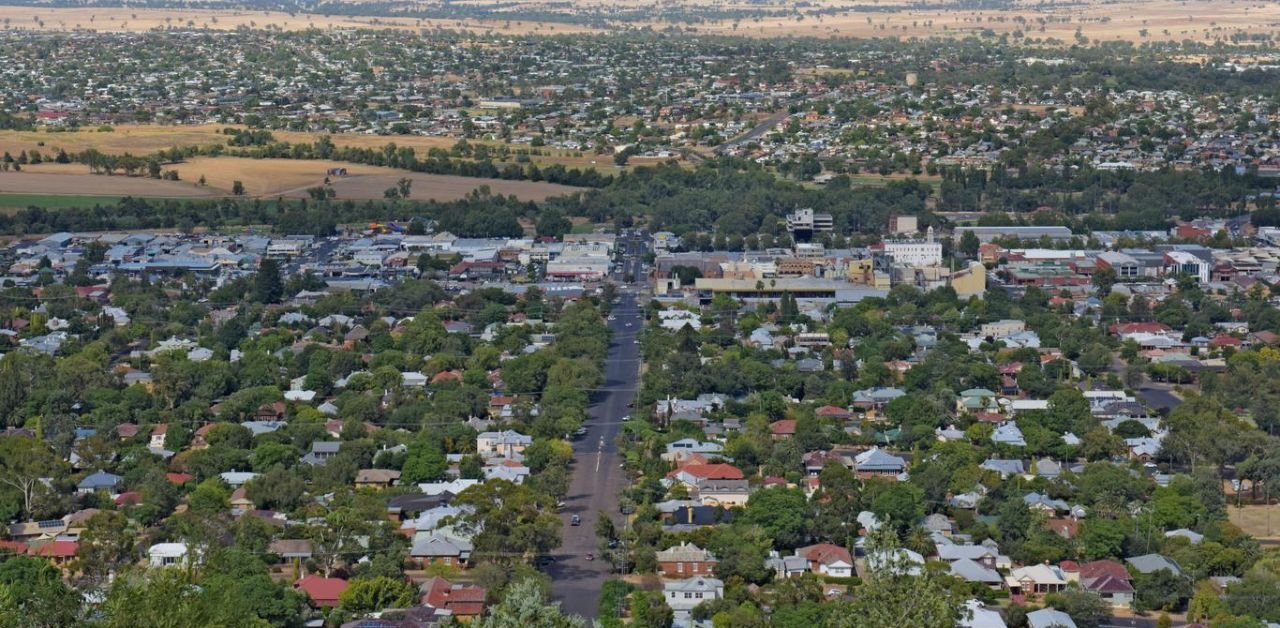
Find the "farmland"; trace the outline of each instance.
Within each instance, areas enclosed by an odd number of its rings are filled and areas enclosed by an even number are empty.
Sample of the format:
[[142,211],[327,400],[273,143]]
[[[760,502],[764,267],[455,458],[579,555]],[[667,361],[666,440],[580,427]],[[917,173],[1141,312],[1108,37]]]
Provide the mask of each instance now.
[[[893,11],[856,2],[828,0],[812,3],[803,9],[778,1],[747,5],[711,5],[685,0],[676,2],[569,3],[533,2],[521,3],[522,10],[539,12],[540,20],[509,19],[510,6],[480,2],[467,4],[477,17],[454,19],[424,19],[390,16],[346,16],[240,10],[94,7],[90,8],[0,7],[0,19],[6,26],[55,31],[85,30],[139,32],[161,29],[192,29],[230,30],[266,26],[282,30],[371,28],[401,30],[449,29],[501,35],[545,35],[594,33],[643,28],[658,30],[677,28],[693,33],[769,38],[780,37],[842,38],[847,37],[957,37],[978,34],[1019,34],[1071,44],[1079,33],[1093,41],[1206,40],[1238,34],[1275,33],[1280,27],[1280,5],[1269,3],[1228,3],[1215,0],[1167,0],[1070,3],[1064,6],[1013,2],[1009,9],[959,10],[956,2],[929,2],[927,7]],[[661,19],[643,19],[646,14],[668,15]]]
[[[482,186],[487,186],[494,194],[513,195],[526,200],[538,200],[574,192],[579,188],[542,182],[515,181],[417,173],[396,169],[320,160],[256,159],[229,157],[203,157],[170,166],[179,173],[180,181],[167,181],[138,177],[92,175],[85,166],[46,163],[28,167],[26,172],[0,174],[0,192],[48,195],[126,195],[150,197],[206,197],[231,195],[235,181],[241,181],[247,196],[271,198],[277,197],[304,198],[308,196],[307,188],[324,185],[327,171],[332,168],[346,168],[347,176],[330,178],[338,199],[378,199],[402,177],[412,181],[412,198],[416,200],[455,200]],[[197,184],[203,176],[206,185]]]

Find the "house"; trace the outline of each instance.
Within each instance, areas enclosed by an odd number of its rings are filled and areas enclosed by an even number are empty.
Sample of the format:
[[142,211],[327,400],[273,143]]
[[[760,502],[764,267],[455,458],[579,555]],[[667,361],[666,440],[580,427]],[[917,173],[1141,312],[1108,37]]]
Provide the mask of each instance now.
[[1000,612],[986,607],[976,600],[968,600],[965,604],[966,612],[962,613],[962,616],[957,625],[958,628],[1008,628]]
[[499,432],[484,432],[477,435],[476,442],[476,452],[483,457],[498,457],[513,458],[519,453],[523,452],[525,448],[532,444],[533,438],[511,430],[506,430]]
[[669,443],[666,447],[666,451],[661,457],[664,461],[673,462],[685,459],[689,456],[695,454],[703,456],[704,458],[719,457],[723,450],[723,446],[717,443],[700,441],[690,438],[686,438]]
[[77,492],[82,494],[91,493],[98,491],[106,491],[112,493],[116,492],[120,487],[123,481],[123,477],[103,471],[98,471],[86,477],[79,482],[77,486]]
[[1170,559],[1158,554],[1147,554],[1139,556],[1127,558],[1126,563],[1135,571],[1142,574],[1147,575],[1154,573],[1161,570],[1167,570],[1176,575],[1181,575],[1181,570],[1177,563]]
[[1014,422],[1006,422],[996,427],[991,436],[991,440],[998,445],[1004,445],[1018,447],[1025,447],[1027,444],[1022,432]]
[[968,558],[962,558],[951,563],[950,568],[950,575],[972,583],[981,583],[997,590],[1003,586],[1004,580],[996,570],[988,566]]
[[342,443],[330,441],[314,441],[310,451],[299,460],[300,463],[312,466],[322,466],[339,453]]
[[364,488],[379,489],[388,488],[395,484],[400,479],[401,471],[386,469],[363,469],[358,471],[355,480],[355,486],[357,489]]
[[769,430],[773,439],[778,440],[788,439],[794,436],[796,432],[796,427],[797,421],[793,419],[787,419],[770,423]]
[[704,576],[712,574],[718,561],[710,551],[700,548],[696,545],[686,542],[655,553],[658,566],[658,573],[663,576],[684,578],[691,576]]
[[340,600],[340,595],[348,588],[348,582],[341,578],[328,578],[316,576],[305,576],[294,583],[294,588],[302,592],[309,598],[311,605],[315,607],[327,608],[338,607]]
[[854,576],[854,563],[849,551],[839,546],[827,542],[795,549],[795,555],[804,557],[808,562],[810,571],[816,574],[832,577],[847,578]]
[[483,614],[487,592],[486,588],[469,585],[453,584],[441,577],[431,577],[420,586],[421,595],[420,603],[427,607],[448,611],[449,615],[460,619],[477,617]]
[[156,448],[163,448],[167,437],[168,425],[159,425],[153,426],[150,437],[149,443],[149,447]]
[[76,558],[79,545],[79,541],[68,538],[54,538],[56,539],[34,546],[29,554],[49,560],[55,567],[64,567]]
[[186,543],[177,542],[175,543],[157,543],[148,548],[148,562],[151,567],[160,567],[181,565],[186,563],[189,553],[189,549]]
[[465,539],[449,530],[444,528],[429,532],[420,532],[416,534],[410,551],[410,557],[424,564],[437,563],[449,566],[462,566],[468,562],[473,546],[470,540]]
[[980,466],[981,469],[996,472],[1003,478],[1007,478],[1013,475],[1021,475],[1025,472],[1023,464],[1021,460],[996,459],[986,459]]
[[1041,564],[1036,564],[1013,569],[1004,580],[1011,593],[1026,595],[1037,595],[1062,591],[1066,588],[1068,583],[1064,573],[1059,567]]
[[778,577],[783,578],[787,578],[798,577],[810,572],[810,564],[806,557],[795,555],[783,557],[779,555],[777,551],[772,551],[765,562],[766,568],[773,570]]
[[1028,628],[1077,628],[1070,615],[1058,610],[1050,608],[1047,608],[1027,613],[1026,617]]
[[666,581],[663,586],[664,596],[668,605],[673,611],[676,624],[688,622],[689,615],[693,608],[705,601],[723,598],[724,586],[721,580],[704,576],[695,576],[684,580]]
[[744,476],[741,470],[731,465],[723,463],[714,463],[710,464],[687,464],[669,473],[667,478],[683,484],[692,489],[696,488],[699,482],[710,480],[743,480]]
[[746,506],[752,492],[747,480],[701,480],[695,485],[694,490],[702,504],[708,506],[721,506],[727,508]]
[[252,510],[255,506],[252,500],[247,497],[247,492],[246,487],[242,486],[233,490],[229,499],[229,504],[231,508],[242,512]]
[[1096,560],[1076,566],[1074,572],[1064,568],[1069,580],[1077,579],[1082,589],[1096,594],[1114,608],[1131,608],[1135,593],[1128,571],[1121,563],[1110,560]]
[[698,505],[680,506],[671,511],[664,520],[664,527],[672,531],[692,530],[702,527],[732,522],[734,518],[733,511],[718,507]]
[[854,470],[858,477],[863,478],[878,476],[897,476],[905,472],[908,466],[906,460],[883,451],[877,447],[872,448],[857,455],[854,460]]
[[268,553],[274,554],[287,561],[292,561],[296,563],[311,558],[313,554],[313,549],[311,541],[303,539],[276,539],[271,542],[266,549]]

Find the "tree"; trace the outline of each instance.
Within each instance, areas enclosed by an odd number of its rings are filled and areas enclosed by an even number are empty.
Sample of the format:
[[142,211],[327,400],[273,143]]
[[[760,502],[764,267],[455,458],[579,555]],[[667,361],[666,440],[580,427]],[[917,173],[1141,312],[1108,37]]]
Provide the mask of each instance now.
[[1184,577],[1174,573],[1167,569],[1162,569],[1149,574],[1139,574],[1134,578],[1135,597],[1134,606],[1139,610],[1153,610],[1176,611],[1180,609],[1185,601],[1191,596],[1191,587],[1189,581]]
[[538,494],[528,486],[515,484],[505,480],[492,480],[463,491],[455,500],[454,505],[469,505],[474,507],[474,511],[460,516],[455,524],[465,531],[474,533],[473,556],[488,561],[509,564],[517,563],[522,556],[545,553],[560,544],[561,519],[553,513],[554,500],[548,496]]
[[257,273],[254,278],[254,300],[260,303],[269,304],[278,302],[282,296],[284,287],[278,262],[271,258],[264,258],[261,262]]
[[630,610],[632,621],[630,625],[640,628],[669,628],[673,625],[674,612],[666,602],[664,594],[659,591],[636,591],[631,594]]
[[858,595],[844,612],[836,611],[834,625],[841,628],[900,628],[908,626],[955,626],[963,611],[964,598],[948,589],[945,578],[933,569],[921,569],[918,576],[910,575],[911,565],[904,564],[905,558],[898,550],[897,539],[891,532],[881,531],[872,539],[870,551],[897,558],[877,561],[871,572],[869,580],[858,589]]
[[[232,194],[236,196],[242,196],[246,194],[245,185],[239,180],[234,180],[232,187]],[[203,175],[201,179],[203,186]]]
[[1058,593],[1051,594],[1044,599],[1047,605],[1062,611],[1070,616],[1078,628],[1096,628],[1110,616],[1111,608],[1098,594],[1077,590],[1068,590]]
[[413,484],[437,481],[443,479],[448,468],[448,460],[437,444],[420,439],[410,444],[401,471],[401,482],[405,484]]
[[566,616],[560,611],[558,603],[548,603],[545,595],[535,579],[525,578],[509,586],[502,601],[491,609],[488,615],[471,623],[474,628],[508,628],[514,626],[525,628],[585,628],[586,624],[581,618],[574,616]]
[[86,523],[86,527],[80,536],[80,542],[77,552],[81,568],[89,576],[105,578],[115,573],[117,569],[131,562],[133,558],[135,535],[129,528],[128,518],[120,512],[108,511],[101,511],[90,518]]
[[743,518],[744,523],[759,525],[769,537],[775,540],[778,548],[793,548],[805,543],[808,524],[806,517],[807,501],[803,493],[798,489],[773,488],[756,492],[748,503]]
[[0,483],[10,486],[19,491],[23,501],[23,513],[30,515],[36,491],[41,485],[41,478],[53,476],[60,463],[51,449],[44,443],[34,438],[22,436],[0,438]]
[[340,608],[356,614],[363,614],[391,608],[403,608],[412,604],[416,589],[404,581],[382,576],[366,579],[357,578],[351,581],[348,587],[340,596]]
[[252,480],[245,485],[246,497],[261,509],[270,510],[288,511],[300,506],[307,486],[295,473],[278,465],[271,468],[261,476]]
[[81,601],[79,593],[65,584],[58,569],[53,566],[47,560],[22,556],[12,556],[0,562],[0,626],[7,628],[55,628],[80,624]]
[[962,235],[958,244],[958,250],[970,259],[976,259],[978,255],[979,249],[981,244],[978,238],[974,232],[970,230],[966,230]]

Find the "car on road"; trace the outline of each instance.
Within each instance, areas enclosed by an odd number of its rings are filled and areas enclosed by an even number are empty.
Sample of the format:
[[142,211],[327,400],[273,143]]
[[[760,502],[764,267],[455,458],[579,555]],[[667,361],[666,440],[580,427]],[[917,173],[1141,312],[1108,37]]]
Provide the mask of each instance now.
[[555,557],[548,555],[540,555],[535,557],[533,563],[536,568],[546,568],[555,562]]
[[571,516],[571,526],[581,526],[581,519],[579,515],[575,514]]
[[586,427],[581,427],[574,431],[574,436],[579,437],[585,435],[588,431]]

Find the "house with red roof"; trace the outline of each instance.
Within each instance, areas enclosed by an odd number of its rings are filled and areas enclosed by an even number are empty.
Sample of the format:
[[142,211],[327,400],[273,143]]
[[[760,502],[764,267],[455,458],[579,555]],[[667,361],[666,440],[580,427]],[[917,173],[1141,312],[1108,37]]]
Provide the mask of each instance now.
[[669,473],[667,477],[683,484],[690,488],[695,488],[699,482],[710,480],[740,480],[745,478],[743,472],[735,466],[724,463],[715,463],[711,464],[686,464]]
[[1167,334],[1173,330],[1169,326],[1158,322],[1130,322],[1128,323],[1118,323],[1112,324],[1109,328],[1109,332],[1113,335],[1121,336],[1137,334]]
[[422,584],[420,589],[422,593],[420,600],[422,605],[437,609],[448,610],[452,616],[460,618],[472,618],[480,616],[484,612],[487,589],[483,587],[455,584],[439,577],[432,577]]
[[774,422],[769,425],[769,429],[774,440],[783,440],[791,438],[795,435],[797,421],[793,419],[786,419]]
[[348,588],[348,581],[340,578],[329,578],[317,576],[305,576],[294,583],[294,588],[304,593],[309,599],[312,606],[325,608],[338,606],[340,595]]
[[53,565],[60,568],[64,567],[71,561],[75,559],[78,549],[78,541],[62,539],[56,539],[35,547],[30,554],[48,559]]
[[1131,577],[1125,566],[1115,560],[1096,560],[1078,565],[1072,561],[1065,561],[1059,566],[1066,575],[1069,582],[1074,581],[1079,583],[1082,590],[1095,593],[1114,608],[1131,608],[1135,593],[1131,581]]
[[845,578],[854,576],[854,563],[849,551],[839,546],[827,542],[795,549],[795,555],[803,558],[808,562],[810,571],[814,574]]
[[839,419],[843,420],[851,418],[852,414],[848,409],[827,405],[819,408],[815,410],[815,415],[821,418]]

